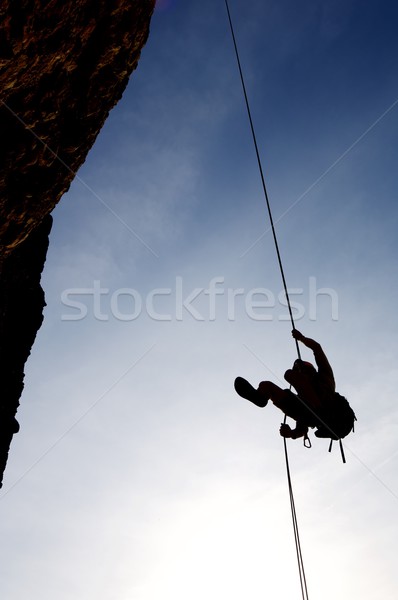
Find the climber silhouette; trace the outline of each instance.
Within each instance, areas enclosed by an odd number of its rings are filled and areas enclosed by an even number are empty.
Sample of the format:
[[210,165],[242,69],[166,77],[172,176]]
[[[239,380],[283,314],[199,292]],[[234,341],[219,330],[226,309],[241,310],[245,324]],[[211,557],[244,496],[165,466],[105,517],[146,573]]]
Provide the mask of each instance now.
[[265,407],[269,400],[286,415],[296,421],[296,426],[293,430],[288,424],[281,424],[280,433],[283,437],[294,439],[307,436],[309,428],[317,428],[315,436],[325,438],[339,439],[347,434],[352,430],[355,417],[354,413],[345,398],[336,392],[334,374],[327,358],[320,344],[314,340],[306,337],[294,328],[292,334],[294,338],[313,351],[318,370],[311,363],[298,359],[294,362],[293,368],[286,371],[284,375],[285,380],[295,388],[297,395],[288,389],[283,389],[269,381],[262,381],[256,390],[247,380],[241,377],[235,378],[235,390],[242,397],[261,407]]

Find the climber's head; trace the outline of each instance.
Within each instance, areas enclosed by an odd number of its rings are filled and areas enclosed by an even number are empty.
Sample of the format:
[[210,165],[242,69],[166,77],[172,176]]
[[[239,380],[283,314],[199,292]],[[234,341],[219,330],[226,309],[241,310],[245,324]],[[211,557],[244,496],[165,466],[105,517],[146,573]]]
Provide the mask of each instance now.
[[313,376],[317,373],[316,368],[310,362],[304,361],[300,359],[298,359],[294,362],[293,369],[294,371],[305,374],[309,376]]

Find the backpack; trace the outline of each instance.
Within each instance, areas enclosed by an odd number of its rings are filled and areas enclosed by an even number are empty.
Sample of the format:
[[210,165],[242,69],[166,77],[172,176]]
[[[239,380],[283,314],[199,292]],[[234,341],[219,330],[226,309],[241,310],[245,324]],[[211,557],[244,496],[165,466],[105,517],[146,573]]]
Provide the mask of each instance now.
[[354,424],[356,420],[356,416],[347,399],[335,391],[332,402],[332,408],[324,412],[322,422],[315,433],[316,437],[325,438],[330,438],[333,440],[338,440],[347,436],[350,432],[354,430]]
[[346,463],[341,439],[347,436],[352,431],[354,431],[354,424],[357,419],[355,414],[348,401],[345,397],[336,392],[335,391],[332,401],[332,408],[324,412],[322,422],[315,433],[315,436],[319,438],[330,438],[329,452],[331,452],[332,444],[334,440],[339,440],[343,463]]

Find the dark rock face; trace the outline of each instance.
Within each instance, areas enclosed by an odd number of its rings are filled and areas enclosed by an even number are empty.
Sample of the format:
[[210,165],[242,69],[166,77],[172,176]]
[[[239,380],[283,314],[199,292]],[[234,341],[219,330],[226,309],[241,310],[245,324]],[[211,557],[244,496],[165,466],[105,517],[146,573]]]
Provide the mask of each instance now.
[[44,265],[51,222],[49,214],[67,189],[94,142],[111,109],[121,97],[131,73],[137,65],[141,50],[146,41],[155,0],[3,0],[0,7],[0,298],[0,374],[2,385],[0,404],[0,478],[6,462],[9,443],[16,428],[15,415],[22,390],[24,365],[43,318],[44,295],[40,285],[40,276]]
[[25,238],[40,220],[53,209],[60,197],[68,188],[76,172],[83,162],[110,110],[120,98],[132,71],[136,67],[140,52],[148,36],[149,21],[155,0],[2,0],[0,12],[0,129],[2,135],[0,146],[0,246],[5,254]]
[[48,247],[48,238],[52,224],[52,218],[49,214],[32,233],[10,255],[4,263],[0,281],[0,374],[1,379],[0,414],[0,485],[7,460],[10,443],[13,436],[19,429],[15,416],[23,389],[24,367],[37,333],[43,321],[43,309],[45,305],[44,293],[40,285],[41,274],[44,266]]

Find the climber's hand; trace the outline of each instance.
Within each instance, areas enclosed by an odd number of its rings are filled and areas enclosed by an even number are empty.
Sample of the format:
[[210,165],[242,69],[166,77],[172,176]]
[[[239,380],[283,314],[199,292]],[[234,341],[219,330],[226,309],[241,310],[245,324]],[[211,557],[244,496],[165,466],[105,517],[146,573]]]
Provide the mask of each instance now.
[[292,332],[292,334],[293,338],[299,341],[302,341],[304,338],[303,334],[299,331],[297,329],[293,329]]
[[292,436],[292,431],[291,427],[287,424],[281,424],[280,429],[280,435],[285,438],[291,438]]

